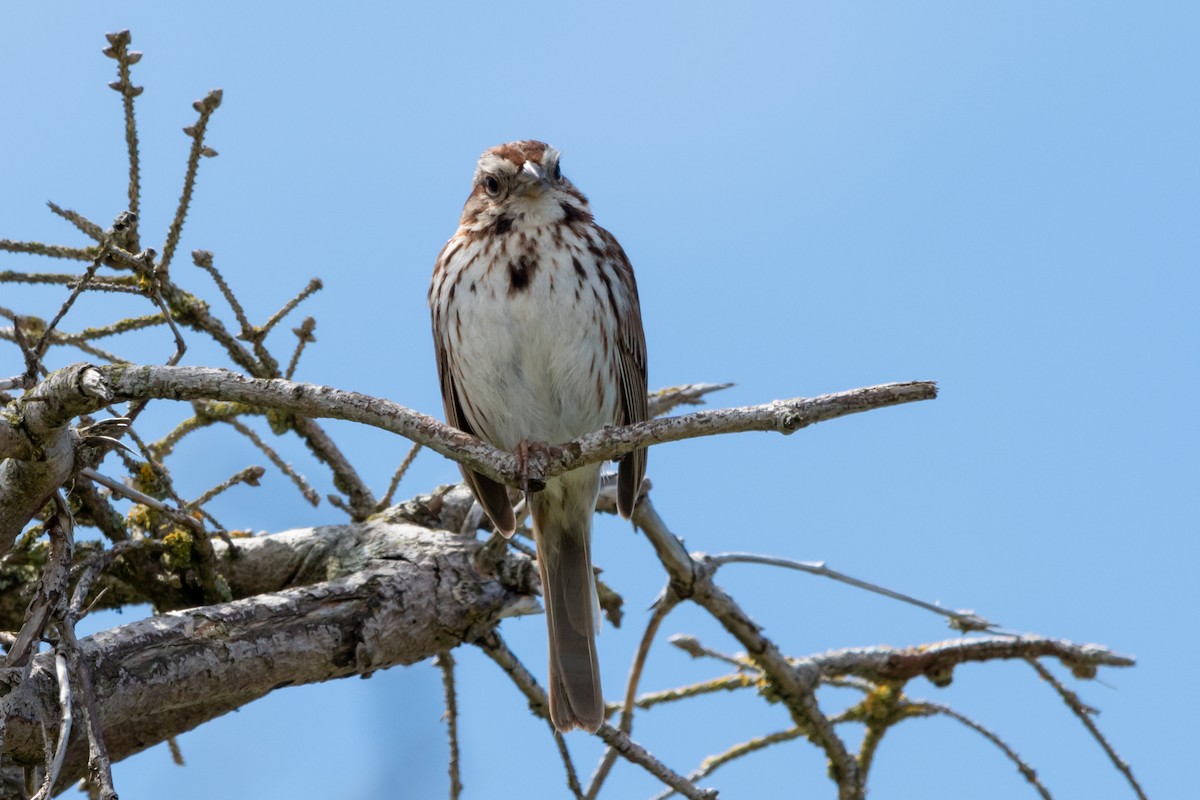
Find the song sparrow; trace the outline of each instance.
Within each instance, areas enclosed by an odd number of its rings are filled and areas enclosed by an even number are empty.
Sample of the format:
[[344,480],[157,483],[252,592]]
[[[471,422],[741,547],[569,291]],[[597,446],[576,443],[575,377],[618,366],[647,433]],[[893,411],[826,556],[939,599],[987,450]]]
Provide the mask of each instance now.
[[[437,257],[429,292],[435,346],[447,422],[498,447],[527,457],[531,445],[558,444],[608,425],[638,422],[647,418],[645,342],[635,279],[629,261],[614,236],[596,224],[585,197],[561,172],[559,151],[541,142],[520,140],[489,149],[480,157],[458,229]],[[560,732],[578,726],[594,733],[603,720],[603,705],[594,639],[600,615],[590,555],[590,535],[601,467],[596,463],[548,480],[544,489],[528,495],[548,625],[550,709],[553,723]],[[511,537],[516,523],[506,487],[465,468],[463,477],[499,532]],[[618,512],[629,519],[646,468],[645,449],[623,457],[618,472]]]

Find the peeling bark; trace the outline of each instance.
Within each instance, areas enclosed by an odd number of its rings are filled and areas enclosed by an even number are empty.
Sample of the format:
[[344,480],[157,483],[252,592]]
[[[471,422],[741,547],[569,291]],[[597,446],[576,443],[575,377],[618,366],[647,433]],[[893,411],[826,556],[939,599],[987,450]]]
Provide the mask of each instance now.
[[[284,540],[325,530],[339,559],[357,570],[344,577],[219,605],[167,613],[80,639],[81,657],[93,676],[101,725],[110,755],[117,761],[237,708],[278,688],[367,673],[399,664],[412,664],[488,632],[504,616],[532,611],[537,571],[522,555],[508,553],[493,576],[480,577],[471,560],[479,545],[472,539],[404,524],[377,521],[353,526],[292,532],[258,539],[248,560],[283,545]],[[58,715],[53,653],[36,656],[30,677],[0,701],[0,719],[8,718],[0,753],[18,763],[38,763],[44,757],[39,718],[55,719]],[[86,775],[88,755],[86,733],[75,731],[58,784],[60,789]],[[16,682],[11,670],[0,676],[0,693]]]

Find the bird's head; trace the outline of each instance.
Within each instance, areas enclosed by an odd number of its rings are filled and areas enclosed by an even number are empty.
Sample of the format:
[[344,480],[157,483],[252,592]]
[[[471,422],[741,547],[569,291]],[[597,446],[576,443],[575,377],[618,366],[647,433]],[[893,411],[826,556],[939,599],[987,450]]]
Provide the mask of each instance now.
[[525,140],[506,143],[489,149],[482,154],[475,170],[473,190],[464,209],[462,222],[482,226],[499,225],[504,228],[534,226],[555,222],[581,212],[587,213],[587,200],[562,173],[560,151],[540,141]]

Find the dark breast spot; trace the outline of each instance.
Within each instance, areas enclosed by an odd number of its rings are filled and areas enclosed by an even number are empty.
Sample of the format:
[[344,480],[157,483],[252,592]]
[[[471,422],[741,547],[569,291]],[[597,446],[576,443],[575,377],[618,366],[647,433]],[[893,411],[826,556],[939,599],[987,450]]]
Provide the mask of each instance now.
[[525,254],[509,262],[508,266],[509,280],[509,297],[525,290],[533,280],[539,263]]
[[510,217],[504,216],[499,216],[493,226],[493,232],[496,234],[506,234],[512,229],[513,221]]
[[585,210],[569,202],[563,201],[560,205],[563,215],[562,222],[569,227],[590,222],[593,218],[592,214]]

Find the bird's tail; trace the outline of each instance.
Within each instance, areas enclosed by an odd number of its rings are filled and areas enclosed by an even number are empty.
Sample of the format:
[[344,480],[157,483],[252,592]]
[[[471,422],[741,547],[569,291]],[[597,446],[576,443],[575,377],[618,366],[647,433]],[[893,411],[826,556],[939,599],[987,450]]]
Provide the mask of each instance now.
[[577,727],[594,733],[603,721],[604,709],[595,644],[598,606],[590,554],[590,531],[595,499],[594,493],[585,498],[575,498],[576,491],[556,492],[549,485],[546,491],[535,493],[531,505],[549,637],[549,697],[552,722],[559,731],[565,732]]

